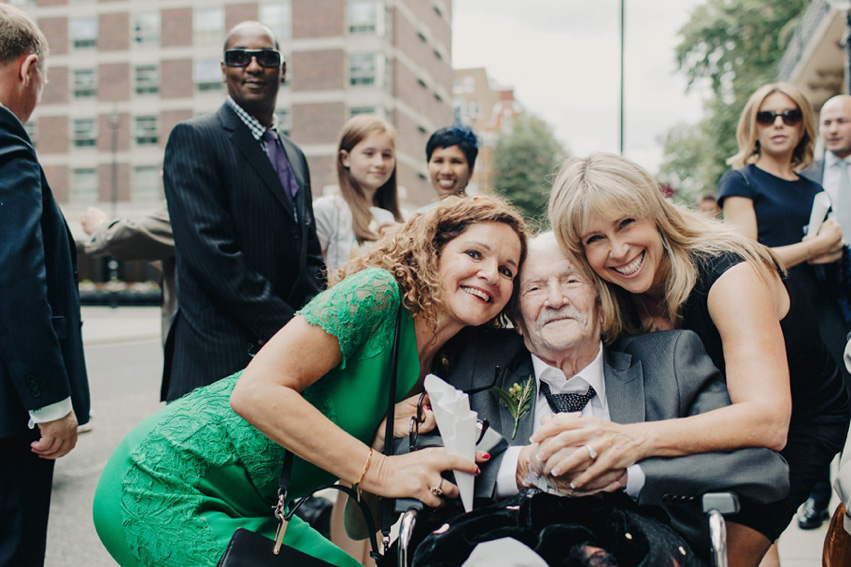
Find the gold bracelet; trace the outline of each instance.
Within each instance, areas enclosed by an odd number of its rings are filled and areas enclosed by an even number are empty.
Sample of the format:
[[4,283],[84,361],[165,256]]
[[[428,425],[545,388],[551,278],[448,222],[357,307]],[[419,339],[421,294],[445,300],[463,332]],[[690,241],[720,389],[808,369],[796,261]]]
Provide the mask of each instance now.
[[359,486],[365,476],[366,473],[371,462],[374,450],[370,446],[368,457],[366,461],[362,471],[358,479],[353,486],[356,488],[358,496],[358,501],[360,501],[361,490]]

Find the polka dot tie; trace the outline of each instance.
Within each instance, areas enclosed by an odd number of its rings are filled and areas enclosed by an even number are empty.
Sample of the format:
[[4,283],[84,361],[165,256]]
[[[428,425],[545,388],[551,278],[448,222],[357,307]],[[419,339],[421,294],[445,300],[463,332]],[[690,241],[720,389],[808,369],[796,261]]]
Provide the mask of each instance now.
[[596,392],[592,386],[584,393],[571,393],[553,394],[545,381],[540,381],[540,390],[546,398],[551,409],[555,413],[583,411],[582,410],[592,398],[596,396]]

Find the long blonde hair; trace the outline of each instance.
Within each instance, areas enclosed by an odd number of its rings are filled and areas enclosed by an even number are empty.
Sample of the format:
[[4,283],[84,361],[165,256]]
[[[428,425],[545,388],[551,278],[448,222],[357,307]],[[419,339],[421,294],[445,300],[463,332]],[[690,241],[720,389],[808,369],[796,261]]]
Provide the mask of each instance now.
[[[495,196],[480,196],[473,199],[452,196],[442,199],[437,206],[427,212],[415,215],[397,231],[383,238],[365,253],[350,260],[331,276],[331,284],[366,268],[382,268],[392,273],[400,286],[406,308],[414,315],[421,314],[427,322],[435,323],[443,306],[439,276],[439,263],[445,245],[475,224],[489,222],[506,224],[517,234],[521,245],[520,266],[526,257],[528,231],[522,216],[507,202]],[[509,310],[510,301],[501,316]]]
[[779,265],[773,251],[740,235],[731,228],[685,207],[668,202],[663,197],[657,183],[643,168],[621,156],[605,153],[596,153],[584,159],[571,159],[564,163],[555,181],[549,200],[549,218],[560,246],[585,272],[598,289],[602,308],[603,330],[609,342],[624,332],[632,333],[650,330],[650,321],[641,322],[636,312],[632,294],[600,278],[591,268],[585,256],[582,238],[594,217],[615,218],[622,216],[648,220],[659,232],[669,264],[664,301],[668,318],[676,327],[680,323],[682,307],[688,298],[697,280],[699,263],[719,254],[731,251],[738,253],[754,266],[763,277],[769,278]]
[[389,178],[376,192],[372,203],[368,202],[362,189],[352,175],[350,169],[342,164],[342,151],[351,152],[354,147],[371,134],[389,134],[395,146],[396,130],[387,122],[379,117],[368,115],[359,115],[350,119],[341,129],[337,150],[337,176],[341,194],[352,214],[353,231],[358,243],[377,240],[378,236],[369,227],[372,217],[370,207],[374,205],[391,212],[397,222],[403,222],[398,199],[396,169],[395,165]]
[[727,164],[734,168],[740,168],[757,161],[760,156],[760,149],[757,137],[757,127],[756,117],[758,110],[767,97],[775,93],[780,93],[790,98],[797,106],[803,116],[802,125],[802,135],[793,152],[791,164],[796,171],[801,171],[805,169],[812,163],[815,143],[815,129],[813,111],[809,102],[803,93],[794,84],[778,82],[765,85],[753,93],[746,103],[739,119],[736,136],[739,149],[738,153],[728,159]]

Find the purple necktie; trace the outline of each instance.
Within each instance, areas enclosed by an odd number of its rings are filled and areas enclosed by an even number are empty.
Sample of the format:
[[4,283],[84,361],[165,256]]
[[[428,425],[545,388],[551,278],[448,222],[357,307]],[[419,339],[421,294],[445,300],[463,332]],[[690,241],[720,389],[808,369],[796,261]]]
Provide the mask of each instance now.
[[293,203],[298,190],[298,185],[286,156],[283,148],[278,141],[277,135],[272,129],[268,129],[264,132],[263,137],[267,146],[269,158],[277,174],[283,188],[291,203]]

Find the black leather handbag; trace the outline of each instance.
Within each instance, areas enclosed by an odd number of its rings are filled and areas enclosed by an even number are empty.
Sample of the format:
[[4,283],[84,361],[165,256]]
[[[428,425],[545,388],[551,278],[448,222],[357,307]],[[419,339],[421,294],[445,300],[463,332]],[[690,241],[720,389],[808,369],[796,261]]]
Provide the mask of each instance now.
[[[334,566],[326,561],[313,557],[282,543],[288,523],[299,507],[315,492],[329,488],[339,490],[348,494],[351,500],[359,505],[364,516],[372,549],[370,555],[377,561],[381,558],[375,536],[376,531],[370,510],[354,489],[336,484],[321,487],[302,497],[287,509],[287,494],[293,461],[293,454],[288,450],[285,455],[280,478],[277,504],[274,508],[274,515],[281,522],[275,541],[245,528],[237,528],[216,567],[321,567]],[[392,439],[395,408],[395,396],[397,377],[399,340],[403,309],[400,305],[397,315],[396,328],[390,366],[391,381],[389,387],[386,439]],[[389,538],[390,520],[385,517],[382,527],[385,543],[385,551]],[[384,453],[387,454],[393,444],[385,443]]]

